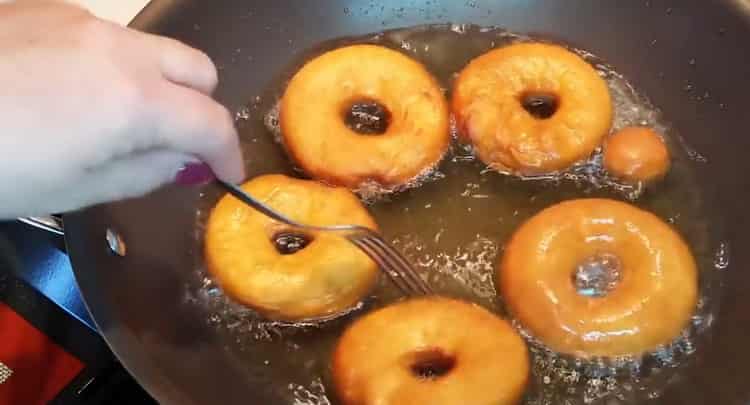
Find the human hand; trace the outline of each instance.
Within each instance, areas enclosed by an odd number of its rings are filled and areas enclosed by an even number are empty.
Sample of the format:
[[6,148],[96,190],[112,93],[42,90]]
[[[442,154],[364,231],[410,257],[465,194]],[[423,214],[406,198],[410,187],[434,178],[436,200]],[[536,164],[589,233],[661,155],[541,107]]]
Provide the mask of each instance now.
[[174,40],[134,31],[96,18],[80,8],[57,1],[37,0],[0,4],[0,76],[3,84],[0,93],[0,218],[68,211],[103,202],[142,195],[169,182],[192,183],[210,180],[212,173],[228,182],[240,182],[244,176],[243,162],[233,121],[228,111],[210,97],[218,82],[216,68],[206,55]]

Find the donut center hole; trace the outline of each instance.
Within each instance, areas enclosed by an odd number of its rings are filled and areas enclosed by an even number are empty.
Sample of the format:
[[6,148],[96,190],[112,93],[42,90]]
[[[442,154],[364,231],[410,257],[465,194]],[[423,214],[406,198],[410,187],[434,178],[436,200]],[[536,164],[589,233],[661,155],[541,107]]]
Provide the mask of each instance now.
[[557,111],[559,107],[559,99],[555,94],[540,92],[526,92],[521,95],[520,100],[522,106],[529,114],[538,119],[547,119],[552,117]]
[[449,355],[438,349],[432,349],[416,353],[413,363],[412,361],[410,368],[413,375],[418,378],[432,380],[440,378],[448,374],[455,368],[456,362],[455,357]]
[[283,255],[288,255],[296,253],[307,247],[312,240],[310,236],[301,233],[287,232],[279,232],[273,236],[272,241],[277,251]]
[[381,135],[386,132],[391,122],[391,115],[389,110],[384,106],[376,101],[368,99],[362,99],[354,102],[345,109],[343,118],[346,126],[355,132],[362,135]]
[[617,256],[607,253],[599,253],[588,258],[582,262],[577,266],[573,275],[573,282],[578,294],[582,296],[594,298],[601,298],[606,296],[616,288],[622,277],[622,268],[620,260]]

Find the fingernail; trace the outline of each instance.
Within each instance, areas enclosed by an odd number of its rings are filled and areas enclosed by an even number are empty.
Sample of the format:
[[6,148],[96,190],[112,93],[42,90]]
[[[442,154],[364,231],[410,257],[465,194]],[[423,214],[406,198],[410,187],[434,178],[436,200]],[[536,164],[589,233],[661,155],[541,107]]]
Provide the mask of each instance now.
[[202,163],[188,163],[179,170],[175,178],[175,183],[184,186],[191,186],[207,184],[215,179],[215,176],[211,168],[207,164],[200,162]]

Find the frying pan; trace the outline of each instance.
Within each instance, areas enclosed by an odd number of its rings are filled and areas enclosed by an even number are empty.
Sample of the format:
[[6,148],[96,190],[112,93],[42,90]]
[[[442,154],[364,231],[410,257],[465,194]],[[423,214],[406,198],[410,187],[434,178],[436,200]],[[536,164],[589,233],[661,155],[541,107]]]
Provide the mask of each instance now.
[[[680,134],[703,156],[697,174],[710,211],[726,223],[715,222],[723,237],[723,250],[731,249],[720,307],[711,338],[698,362],[656,402],[663,404],[750,404],[750,293],[750,276],[746,209],[750,206],[747,119],[743,112],[750,90],[748,55],[750,51],[750,4],[743,0],[649,0],[637,1],[537,0],[473,1],[435,0],[328,0],[324,1],[280,0],[266,2],[246,0],[156,1],[133,22],[136,28],[174,37],[205,51],[219,64],[221,84],[215,96],[232,110],[239,111],[295,58],[322,41],[344,36],[365,34],[398,27],[439,23],[467,23],[499,27],[558,40],[592,51],[617,68],[658,106]],[[197,211],[206,190],[166,188],[141,199],[96,207],[64,216],[65,236],[78,283],[94,319],[111,347],[139,382],[161,402],[187,404],[283,404],[264,380],[268,364],[232,355],[232,342],[221,338],[204,319],[209,315],[186,303],[184,286],[201,252],[195,242]],[[245,149],[250,175],[264,172],[266,161],[282,158],[280,152],[250,145]],[[128,248],[114,255],[106,237]]]

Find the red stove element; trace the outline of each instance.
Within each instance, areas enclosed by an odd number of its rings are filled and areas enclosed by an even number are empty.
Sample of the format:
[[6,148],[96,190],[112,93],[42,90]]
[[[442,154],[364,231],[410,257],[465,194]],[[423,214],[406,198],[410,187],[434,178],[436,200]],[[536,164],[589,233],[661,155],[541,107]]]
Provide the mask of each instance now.
[[47,404],[57,396],[85,367],[81,361],[68,353],[5,304],[0,303],[0,404]]

